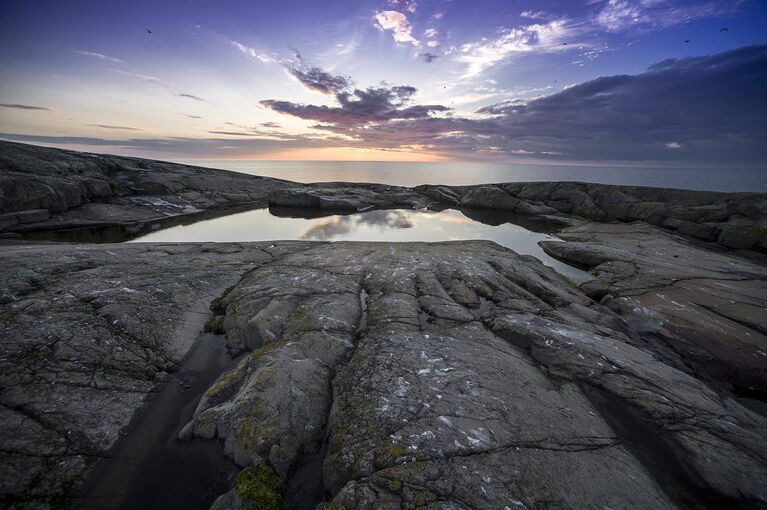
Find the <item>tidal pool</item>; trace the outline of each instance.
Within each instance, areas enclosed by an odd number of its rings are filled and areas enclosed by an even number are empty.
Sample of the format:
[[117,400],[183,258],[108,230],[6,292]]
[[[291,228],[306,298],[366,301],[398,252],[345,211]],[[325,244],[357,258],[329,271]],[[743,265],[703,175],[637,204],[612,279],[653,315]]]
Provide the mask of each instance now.
[[174,226],[136,237],[129,242],[235,242],[281,240],[335,241],[376,241],[399,242],[417,241],[430,242],[457,240],[490,240],[521,254],[532,255],[574,281],[581,282],[591,278],[587,273],[556,260],[546,254],[536,243],[545,240],[559,240],[554,236],[544,232],[537,232],[508,221],[508,216],[490,215],[479,216],[483,221],[470,218],[463,211],[449,209],[441,211],[400,209],[378,210],[345,215],[340,214],[314,218],[306,217],[288,217],[283,214],[300,215],[300,210],[281,210],[257,209],[199,221],[190,224]]

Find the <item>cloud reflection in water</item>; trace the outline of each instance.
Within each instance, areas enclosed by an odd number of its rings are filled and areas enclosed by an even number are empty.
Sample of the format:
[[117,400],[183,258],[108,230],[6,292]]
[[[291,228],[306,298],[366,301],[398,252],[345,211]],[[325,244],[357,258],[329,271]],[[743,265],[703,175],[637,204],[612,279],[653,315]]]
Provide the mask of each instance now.
[[376,210],[348,216],[335,216],[315,222],[315,223],[298,237],[303,240],[331,240],[338,236],[352,233],[362,225],[369,226],[379,226],[382,234],[387,230],[412,228],[416,224],[411,218],[409,212],[398,210]]

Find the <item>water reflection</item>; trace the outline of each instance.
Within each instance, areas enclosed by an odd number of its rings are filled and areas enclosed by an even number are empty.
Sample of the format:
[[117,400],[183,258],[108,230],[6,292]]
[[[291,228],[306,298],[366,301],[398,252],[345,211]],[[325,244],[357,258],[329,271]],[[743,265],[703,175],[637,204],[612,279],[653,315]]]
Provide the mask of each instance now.
[[314,209],[310,210],[279,208],[244,210],[240,209],[216,210],[137,225],[32,233],[24,235],[26,239],[100,243],[107,242],[234,242],[287,240],[342,241],[434,242],[456,240],[490,240],[521,254],[533,255],[547,265],[575,281],[582,282],[591,278],[587,273],[551,258],[537,244],[543,240],[559,240],[550,233],[557,229],[544,218],[515,215],[507,212],[465,209],[410,210],[404,209],[378,210],[352,214],[332,214]]
[[416,223],[400,210],[379,210],[346,216],[333,216],[327,219],[316,222],[298,237],[304,240],[330,240],[343,235],[347,235],[359,229],[361,225],[380,227],[381,234],[388,229],[401,229],[414,227]]
[[[429,242],[484,239],[493,241],[518,253],[532,255],[575,281],[584,281],[590,277],[582,271],[562,263],[546,255],[536,243],[543,240],[558,240],[546,231],[546,224],[540,224],[539,220],[527,218],[526,222],[508,214],[488,211],[463,211],[448,209],[439,211],[395,209],[391,210],[378,210],[345,215],[335,214],[318,217],[318,210],[305,211],[281,208],[253,210],[198,222],[188,225],[180,225],[144,235],[130,242],[233,242],[279,240],[348,241]],[[511,223],[512,219],[526,225]]]

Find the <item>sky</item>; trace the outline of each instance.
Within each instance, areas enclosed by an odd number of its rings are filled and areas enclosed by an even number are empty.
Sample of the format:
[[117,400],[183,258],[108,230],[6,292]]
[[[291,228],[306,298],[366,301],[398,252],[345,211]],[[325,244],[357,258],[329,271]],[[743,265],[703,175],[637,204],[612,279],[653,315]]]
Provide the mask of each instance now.
[[0,138],[81,150],[165,159],[355,160],[384,161],[678,161],[767,162],[767,2],[756,0],[586,0],[552,1],[372,0],[306,1],[202,0],[166,1],[0,1]]

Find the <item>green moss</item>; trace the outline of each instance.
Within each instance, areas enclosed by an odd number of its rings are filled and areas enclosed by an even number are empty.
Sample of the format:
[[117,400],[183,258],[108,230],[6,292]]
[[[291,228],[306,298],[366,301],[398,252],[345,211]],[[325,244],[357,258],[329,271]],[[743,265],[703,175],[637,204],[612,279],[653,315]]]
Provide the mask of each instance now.
[[209,306],[211,311],[216,314],[219,315],[223,314],[226,310],[226,307],[224,303],[224,300],[228,294],[233,288],[235,286],[230,286],[219,296],[213,299]]
[[388,480],[387,483],[387,487],[390,492],[394,493],[398,493],[401,491],[402,485],[400,481],[396,480]]
[[395,459],[401,456],[406,452],[406,448],[403,446],[399,445],[395,445],[390,448],[387,452],[388,457]]
[[225,390],[228,390],[241,381],[243,375],[237,370],[233,370],[228,372],[223,373],[206,392],[206,396],[210,399],[215,397]]
[[213,317],[206,323],[205,328],[206,332],[211,332],[215,334],[225,334],[224,325],[224,316],[218,315]]
[[283,497],[286,490],[285,482],[266,461],[262,461],[258,465],[245,469],[238,474],[235,481],[236,492],[243,503],[243,510],[281,510],[285,508]]

